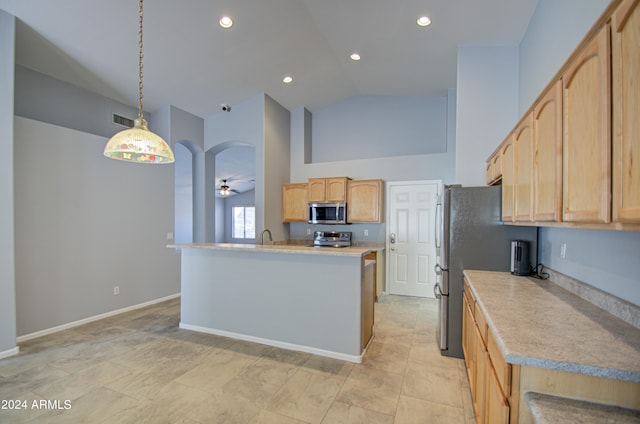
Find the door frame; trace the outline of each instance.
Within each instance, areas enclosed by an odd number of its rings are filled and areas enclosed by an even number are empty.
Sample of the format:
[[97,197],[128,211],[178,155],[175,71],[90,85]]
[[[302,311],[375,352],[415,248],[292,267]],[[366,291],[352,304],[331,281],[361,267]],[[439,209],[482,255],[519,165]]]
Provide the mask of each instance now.
[[442,191],[443,181],[440,179],[434,179],[430,180],[420,180],[398,181],[385,181],[385,238],[384,242],[385,248],[385,286],[383,290],[383,295],[389,295],[390,287],[390,251],[389,240],[391,217],[390,213],[391,209],[391,203],[390,188],[394,186],[421,185],[436,184],[438,188],[438,196]]

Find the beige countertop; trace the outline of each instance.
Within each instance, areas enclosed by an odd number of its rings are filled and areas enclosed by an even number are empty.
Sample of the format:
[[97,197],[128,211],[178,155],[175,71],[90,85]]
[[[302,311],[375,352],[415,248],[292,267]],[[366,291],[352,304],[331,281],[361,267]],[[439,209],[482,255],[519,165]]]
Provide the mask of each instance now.
[[342,248],[320,247],[315,247],[293,244],[275,244],[267,245],[245,244],[221,243],[187,243],[185,244],[172,244],[166,247],[179,249],[186,248],[233,251],[242,252],[284,253],[292,254],[346,256],[363,256],[375,250],[370,247],[348,247]]
[[614,379],[640,382],[640,330],[549,281],[514,276],[507,272],[497,272],[465,270],[464,273],[501,351],[508,363],[590,375]]

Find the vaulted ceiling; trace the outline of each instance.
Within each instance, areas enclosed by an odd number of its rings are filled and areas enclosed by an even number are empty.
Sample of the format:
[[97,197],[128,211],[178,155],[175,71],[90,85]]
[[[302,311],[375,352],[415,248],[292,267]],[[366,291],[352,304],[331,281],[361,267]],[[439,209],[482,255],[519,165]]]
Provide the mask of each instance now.
[[[517,45],[521,41],[538,0],[145,0],[144,9],[144,109],[151,112],[169,103],[203,118],[219,113],[221,104],[233,105],[264,91],[289,110],[301,107],[314,111],[356,95],[420,96],[445,94],[448,88],[455,88],[457,49],[458,45]],[[132,106],[137,106],[138,22],[138,0],[0,0],[0,7],[18,17],[16,63]],[[224,29],[217,22],[226,14],[234,20],[232,28]],[[427,14],[433,22],[427,27],[417,26],[416,19]],[[358,51],[362,60],[352,61],[349,55]],[[285,85],[282,80],[285,75],[292,76],[293,82]],[[250,179],[245,174],[238,179]]]

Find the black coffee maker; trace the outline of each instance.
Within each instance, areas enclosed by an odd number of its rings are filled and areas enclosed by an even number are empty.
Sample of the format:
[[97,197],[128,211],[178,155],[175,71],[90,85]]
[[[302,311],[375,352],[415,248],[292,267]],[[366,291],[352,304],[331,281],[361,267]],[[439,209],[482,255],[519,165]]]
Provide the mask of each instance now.
[[530,242],[523,240],[513,240],[511,243],[511,253],[510,270],[511,274],[518,276],[529,276],[532,272],[530,261]]

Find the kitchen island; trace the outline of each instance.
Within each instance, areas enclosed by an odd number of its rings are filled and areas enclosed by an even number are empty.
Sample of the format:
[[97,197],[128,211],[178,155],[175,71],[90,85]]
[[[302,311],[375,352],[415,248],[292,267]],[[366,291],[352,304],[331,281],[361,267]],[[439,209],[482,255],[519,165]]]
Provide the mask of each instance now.
[[375,262],[364,259],[371,249],[363,247],[325,248],[295,245],[268,245],[209,243],[168,245],[181,250],[181,328],[255,342],[360,363],[371,334],[374,295],[372,266]]

